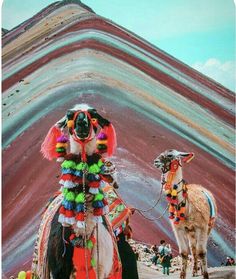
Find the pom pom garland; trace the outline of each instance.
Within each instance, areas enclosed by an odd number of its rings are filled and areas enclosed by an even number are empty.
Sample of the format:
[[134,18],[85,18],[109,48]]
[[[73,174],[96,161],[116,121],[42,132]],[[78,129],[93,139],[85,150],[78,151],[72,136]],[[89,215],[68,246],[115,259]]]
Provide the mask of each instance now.
[[[183,182],[182,189],[180,190],[178,190],[178,185],[176,184],[173,185],[173,188],[170,187],[170,188],[165,189],[166,199],[169,203],[169,219],[175,219],[174,222],[175,225],[180,224],[178,223],[182,220],[185,220],[186,200],[187,196],[187,185],[185,181],[181,181]],[[179,204],[178,197],[182,191],[182,195],[183,199]]]
[[[81,156],[79,155],[68,154],[65,159],[61,166],[61,175],[59,183],[63,186],[62,190],[64,198],[61,207],[59,211],[59,217],[58,221],[65,226],[73,224],[80,228],[85,228],[86,198],[84,192],[78,192],[82,189],[77,187],[82,187],[83,181],[84,170],[86,170],[85,175],[85,186],[88,187],[88,191],[94,195],[92,203],[94,219],[97,222],[102,222],[102,215],[109,213],[109,207],[107,202],[101,189],[102,176],[101,171],[104,165],[104,160],[102,160],[100,155],[96,154],[89,156],[86,163],[81,161]],[[57,143],[58,152],[63,146],[64,143]]]

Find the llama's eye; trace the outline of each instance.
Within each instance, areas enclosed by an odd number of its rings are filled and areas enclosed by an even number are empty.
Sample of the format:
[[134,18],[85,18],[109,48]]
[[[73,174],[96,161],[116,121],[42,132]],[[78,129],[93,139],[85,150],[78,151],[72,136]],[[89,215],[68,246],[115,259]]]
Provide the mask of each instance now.
[[168,158],[172,158],[173,156],[174,155],[169,155],[171,154],[167,155]]

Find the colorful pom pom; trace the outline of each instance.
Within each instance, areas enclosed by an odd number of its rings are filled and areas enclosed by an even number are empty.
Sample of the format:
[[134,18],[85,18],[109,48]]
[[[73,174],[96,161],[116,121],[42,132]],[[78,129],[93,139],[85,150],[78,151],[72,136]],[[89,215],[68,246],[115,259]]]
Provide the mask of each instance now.
[[89,173],[91,173],[95,174],[100,173],[101,169],[100,168],[97,164],[94,164],[90,166],[89,169]]
[[99,216],[103,215],[103,209],[101,208],[95,208],[93,211],[94,216]]
[[69,210],[73,210],[74,208],[74,203],[70,201],[64,200],[63,199],[62,205],[63,205],[65,209]]
[[66,194],[65,198],[66,200],[71,202],[74,201],[75,201],[75,197],[76,197],[75,193],[71,191],[70,191]]
[[62,164],[61,167],[63,168],[67,168],[68,170],[68,168],[72,169],[76,169],[76,163],[73,161],[69,160],[65,160]]
[[93,257],[91,260],[91,266],[94,267],[96,266],[96,261]]
[[94,200],[95,201],[102,201],[104,199],[104,195],[101,193],[99,193],[95,195]]
[[67,126],[68,128],[72,128],[74,125],[74,121],[72,120],[68,120],[67,122]]
[[76,220],[79,221],[84,221],[85,220],[85,216],[84,212],[78,212],[80,213],[76,214]]
[[57,138],[57,143],[67,143],[69,139],[68,138],[66,135],[62,135]]
[[74,210],[66,210],[64,215],[66,216],[64,217],[71,218],[75,216],[75,215],[73,211]]
[[76,212],[84,212],[85,206],[84,208],[84,204],[80,203],[79,202],[76,206],[76,210],[75,208]]
[[75,201],[77,203],[84,203],[85,201],[85,197],[84,193],[80,193],[76,196]]
[[86,245],[88,249],[92,249],[94,245],[93,246],[93,242],[89,239],[88,241],[87,239],[87,245]]

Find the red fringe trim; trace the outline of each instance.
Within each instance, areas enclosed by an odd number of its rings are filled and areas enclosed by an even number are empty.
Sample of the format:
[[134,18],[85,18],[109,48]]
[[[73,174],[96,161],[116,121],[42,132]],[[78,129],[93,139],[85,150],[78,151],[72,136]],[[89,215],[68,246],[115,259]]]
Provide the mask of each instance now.
[[114,153],[116,149],[117,143],[116,137],[116,133],[114,128],[112,124],[110,122],[109,126],[104,126],[104,128],[100,131],[106,134],[107,136],[107,152],[108,156],[112,156]]

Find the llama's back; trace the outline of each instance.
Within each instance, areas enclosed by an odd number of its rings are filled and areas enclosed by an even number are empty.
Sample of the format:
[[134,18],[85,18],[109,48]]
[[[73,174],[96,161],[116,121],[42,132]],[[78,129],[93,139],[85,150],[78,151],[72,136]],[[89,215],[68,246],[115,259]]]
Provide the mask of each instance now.
[[186,187],[188,187],[188,199],[190,207],[191,213],[191,214],[195,215],[197,220],[195,221],[199,221],[199,224],[208,224],[208,233],[210,233],[210,231],[214,225],[214,222],[217,215],[217,208],[215,199],[212,193],[201,185],[194,184],[190,184]]

